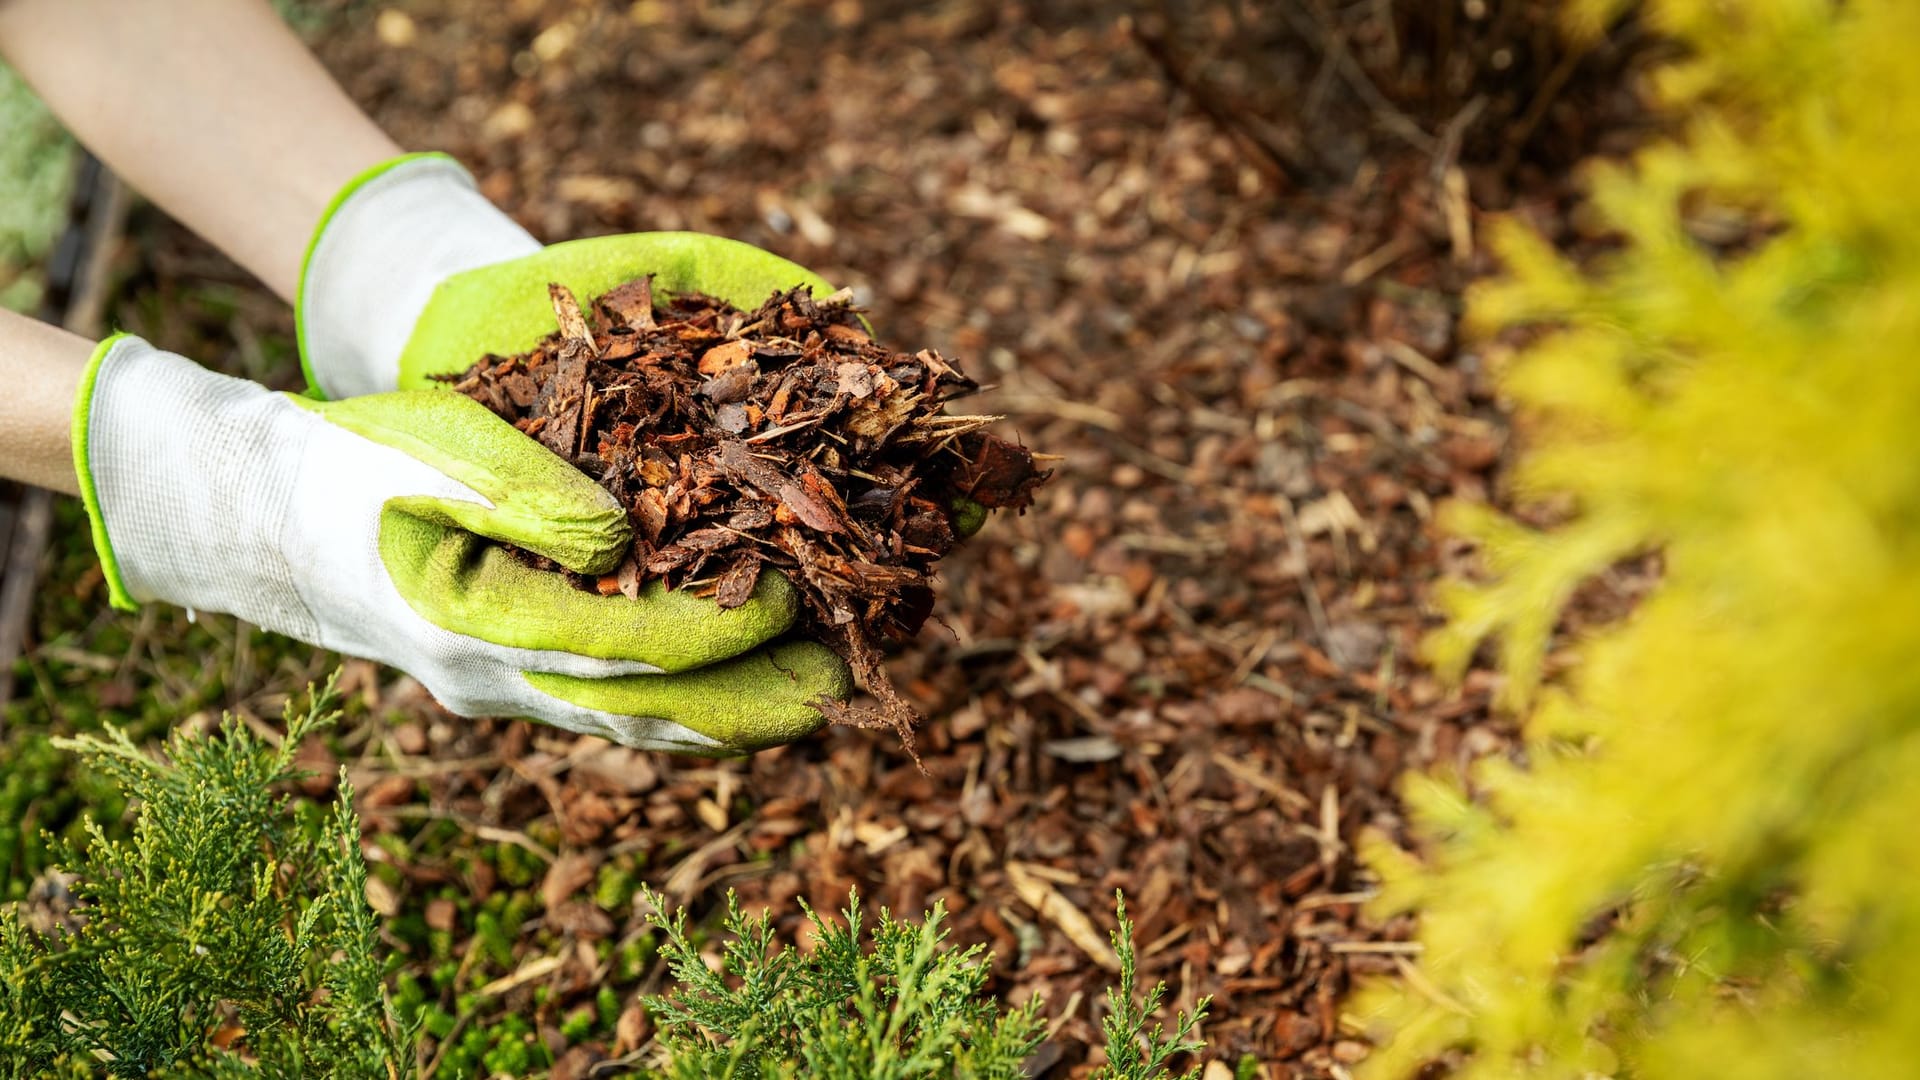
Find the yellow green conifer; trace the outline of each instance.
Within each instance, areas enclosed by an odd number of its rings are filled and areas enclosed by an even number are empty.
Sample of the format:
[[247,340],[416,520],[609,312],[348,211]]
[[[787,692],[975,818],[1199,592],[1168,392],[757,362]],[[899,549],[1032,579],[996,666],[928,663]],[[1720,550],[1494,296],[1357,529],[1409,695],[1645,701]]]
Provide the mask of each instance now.
[[[1451,526],[1480,543],[1486,576],[1443,593],[1447,626],[1430,641],[1430,659],[1454,674],[1487,642],[1506,675],[1506,703],[1525,714],[1524,762],[1489,761],[1462,785],[1423,778],[1407,791],[1421,845],[1417,859],[1379,841],[1368,852],[1385,879],[1379,907],[1420,912],[1423,951],[1414,977],[1372,988],[1355,1006],[1387,1041],[1366,1068],[1371,1077],[1399,1077],[1450,1051],[1466,1051],[1458,1077],[1908,1077],[1920,1061],[1920,60],[1920,4],[1899,0],[1651,0],[1641,13],[1682,48],[1655,81],[1675,132],[1625,162],[1590,169],[1591,202],[1624,243],[1578,266],[1517,224],[1497,232],[1507,271],[1470,305],[1481,328],[1548,327],[1503,373],[1528,438],[1513,483],[1521,500],[1556,495],[1575,508],[1563,525],[1538,530],[1482,507],[1455,508]],[[1629,616],[1573,641],[1571,670],[1542,678],[1549,639],[1574,589],[1626,556],[1659,551],[1662,581]],[[1591,33],[1620,5],[1587,2],[1579,11]]]

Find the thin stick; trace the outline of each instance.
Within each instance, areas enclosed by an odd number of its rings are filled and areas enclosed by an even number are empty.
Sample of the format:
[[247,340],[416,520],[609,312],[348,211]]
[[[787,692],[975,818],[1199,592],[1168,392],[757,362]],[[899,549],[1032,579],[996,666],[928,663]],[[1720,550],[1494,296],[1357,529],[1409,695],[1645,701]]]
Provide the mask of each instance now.
[[[48,307],[40,313],[43,320],[60,322],[66,329],[90,338],[98,336],[107,295],[107,260],[101,257],[124,226],[129,199],[125,188],[97,161],[88,156],[81,159],[70,204],[68,229],[58,248],[77,251],[66,267],[71,277],[59,281],[60,266],[52,267]],[[10,701],[13,690],[12,670],[25,645],[41,562],[51,534],[52,493],[29,487],[20,494],[7,537],[0,537],[0,640],[0,709]]]
[[11,543],[7,545],[4,569],[0,574],[0,707],[10,699],[12,687],[11,671],[24,646],[41,559],[49,538],[52,515],[52,494],[45,489],[30,487],[22,490],[14,516]]
[[1284,521],[1290,552],[1296,565],[1295,574],[1317,636],[1335,663],[1345,665],[1344,656],[1332,640],[1330,623],[1312,577],[1308,552],[1301,534],[1296,514],[1290,500],[1283,497],[1278,500]]
[[1422,153],[1432,154],[1435,149],[1435,139],[1389,100],[1372,81],[1351,54],[1342,31],[1321,0],[1311,0],[1303,6],[1310,8],[1310,18],[1304,22],[1297,17],[1291,5],[1282,4],[1279,9],[1284,17],[1305,35],[1317,38],[1343,80],[1360,100],[1373,111],[1376,120],[1382,127]]
[[1508,138],[1508,144],[1499,162],[1499,170],[1503,175],[1515,167],[1546,113],[1564,89],[1581,61],[1589,50],[1589,46],[1584,43],[1570,46],[1543,81],[1531,101],[1526,111],[1514,126]]

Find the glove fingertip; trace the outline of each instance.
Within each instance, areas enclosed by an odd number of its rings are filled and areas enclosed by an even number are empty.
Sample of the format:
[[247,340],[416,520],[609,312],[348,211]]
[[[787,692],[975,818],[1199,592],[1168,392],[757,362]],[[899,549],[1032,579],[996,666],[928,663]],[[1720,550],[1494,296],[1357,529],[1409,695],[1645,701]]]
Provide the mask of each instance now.
[[818,642],[789,642],[696,670],[674,674],[588,679],[542,672],[522,673],[532,688],[576,707],[634,719],[633,727],[644,719],[670,723],[711,740],[716,746],[699,747],[648,742],[645,748],[685,753],[747,753],[795,741],[820,729],[827,722],[817,706],[822,699],[843,700],[852,692],[852,675],[840,657]]

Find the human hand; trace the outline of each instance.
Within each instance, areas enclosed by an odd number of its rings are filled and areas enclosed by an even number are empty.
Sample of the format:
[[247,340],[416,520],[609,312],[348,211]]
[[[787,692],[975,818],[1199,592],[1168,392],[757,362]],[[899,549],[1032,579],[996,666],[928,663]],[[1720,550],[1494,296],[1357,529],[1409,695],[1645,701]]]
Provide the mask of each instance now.
[[[766,251],[731,239],[689,232],[635,233],[577,240],[544,247],[478,194],[466,171],[444,155],[426,154],[398,158],[358,179],[337,197],[309,248],[297,301],[302,357],[312,395],[334,397],[432,385],[432,376],[461,372],[487,353],[506,355],[528,351],[555,327],[546,285],[563,283],[583,301],[649,273],[658,293],[699,291],[751,311],[776,292],[804,285],[821,297],[834,291],[819,275]],[[962,537],[972,536],[986,522],[987,509],[964,499],[955,524]]]
[[728,238],[688,232],[637,233],[576,240],[544,247],[478,194],[466,170],[440,154],[405,156],[362,177],[341,194],[317,230],[302,273],[296,311],[310,394],[332,398],[431,385],[430,376],[460,372],[488,353],[507,355],[527,351],[555,328],[546,285],[563,283],[583,302],[629,280],[652,273],[657,293],[700,291],[751,311],[774,292],[804,285],[823,298],[833,290],[819,275],[766,251]]
[[465,397],[437,390],[390,392],[325,403],[265,391],[122,334],[100,345],[84,378],[75,416],[75,461],[112,596],[119,607],[151,599],[235,614],[270,630],[405,669],[457,714],[523,716],[641,748],[722,755],[746,752],[801,737],[824,722],[811,702],[848,695],[851,681],[841,660],[817,642],[769,643],[790,629],[798,596],[782,577],[765,573],[745,606],[723,612],[713,601],[652,586],[636,600],[577,591],[559,574],[534,569],[491,540],[517,545],[582,573],[605,572],[621,558],[630,535],[626,514],[605,491],[549,451]]

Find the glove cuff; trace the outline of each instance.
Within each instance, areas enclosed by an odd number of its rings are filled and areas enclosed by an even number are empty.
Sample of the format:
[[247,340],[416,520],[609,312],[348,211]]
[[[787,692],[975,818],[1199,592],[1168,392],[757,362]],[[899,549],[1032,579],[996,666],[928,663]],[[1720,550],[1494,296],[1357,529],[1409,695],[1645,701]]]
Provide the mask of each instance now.
[[314,620],[293,586],[294,576],[279,543],[311,423],[286,399],[248,381],[220,375],[129,334],[111,337],[96,350],[77,397],[73,442],[84,501],[114,607],[131,610],[138,601],[161,600],[203,610],[234,612],[259,624],[313,640]]
[[480,195],[470,173],[444,154],[412,154],[378,165],[352,180],[335,198],[319,222],[304,261],[295,306],[301,360],[311,396],[337,398],[394,390],[398,380],[398,359],[423,308],[441,282],[456,273],[540,251],[535,239]]
[[146,344],[140,339],[125,333],[115,333],[99,343],[84,369],[75,400],[70,441],[83,504],[89,518],[91,539],[102,568],[112,607],[128,611],[137,610],[137,605],[127,590],[122,572],[106,529],[98,489],[90,459],[92,444],[90,423],[100,370],[110,354],[124,346],[132,349],[133,343]]

